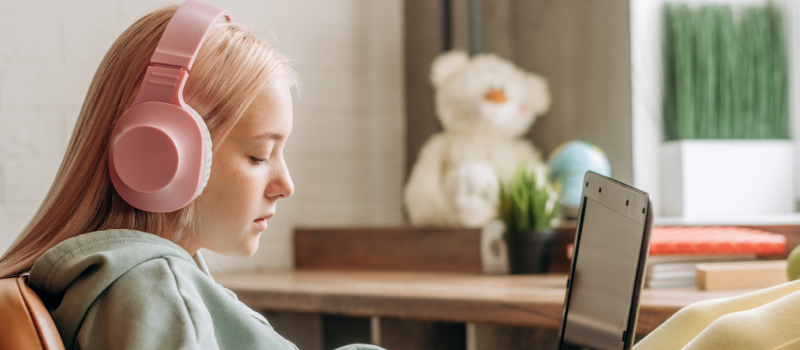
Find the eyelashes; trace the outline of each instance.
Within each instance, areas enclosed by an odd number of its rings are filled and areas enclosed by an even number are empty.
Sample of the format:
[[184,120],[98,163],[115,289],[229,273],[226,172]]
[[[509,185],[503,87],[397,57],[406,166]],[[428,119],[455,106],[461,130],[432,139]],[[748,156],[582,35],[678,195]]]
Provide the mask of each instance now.
[[251,162],[256,165],[260,165],[268,163],[268,160],[258,158],[250,156]]

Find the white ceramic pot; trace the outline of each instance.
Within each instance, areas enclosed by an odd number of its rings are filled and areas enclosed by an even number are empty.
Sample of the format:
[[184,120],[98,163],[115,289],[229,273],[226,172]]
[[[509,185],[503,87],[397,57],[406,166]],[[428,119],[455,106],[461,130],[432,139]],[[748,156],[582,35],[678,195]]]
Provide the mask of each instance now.
[[660,169],[661,199],[656,201],[662,204],[661,213],[665,216],[680,216],[686,218],[708,217],[717,215],[790,213],[794,211],[793,168],[793,145],[791,140],[683,140],[663,143],[661,149],[661,164]]

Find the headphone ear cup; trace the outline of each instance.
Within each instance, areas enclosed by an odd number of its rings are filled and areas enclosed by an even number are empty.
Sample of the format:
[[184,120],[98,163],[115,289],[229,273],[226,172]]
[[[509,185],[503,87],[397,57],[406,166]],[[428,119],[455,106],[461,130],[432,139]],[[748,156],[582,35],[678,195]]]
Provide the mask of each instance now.
[[111,135],[109,150],[109,169],[111,180],[117,192],[126,202],[139,209],[152,212],[171,212],[184,207],[197,197],[207,183],[210,174],[211,146],[210,135],[204,122],[195,112],[183,106],[153,101],[138,104],[127,110],[118,120]]
[[205,164],[203,177],[202,184],[199,189],[195,196],[195,197],[200,195],[207,184],[208,180],[210,176],[212,160],[212,142],[211,138],[210,133],[206,124],[200,115],[191,107],[187,104],[185,104],[185,109],[190,112],[193,117],[197,119],[199,125],[200,125],[203,132],[205,143]]

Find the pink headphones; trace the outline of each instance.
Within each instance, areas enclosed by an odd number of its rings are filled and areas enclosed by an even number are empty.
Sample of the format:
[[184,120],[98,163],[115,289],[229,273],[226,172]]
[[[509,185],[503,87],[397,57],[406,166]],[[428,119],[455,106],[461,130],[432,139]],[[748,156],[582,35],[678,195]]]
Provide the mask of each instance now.
[[137,95],[131,106],[120,118],[111,135],[109,155],[110,176],[115,189],[126,202],[139,209],[152,212],[171,212],[186,206],[201,193],[209,178],[212,155],[210,134],[202,118],[184,102],[182,92],[196,55],[207,33],[220,17],[225,16],[228,22],[232,22],[232,14],[227,10],[196,0],[187,0],[175,13],[168,24],[151,60]]

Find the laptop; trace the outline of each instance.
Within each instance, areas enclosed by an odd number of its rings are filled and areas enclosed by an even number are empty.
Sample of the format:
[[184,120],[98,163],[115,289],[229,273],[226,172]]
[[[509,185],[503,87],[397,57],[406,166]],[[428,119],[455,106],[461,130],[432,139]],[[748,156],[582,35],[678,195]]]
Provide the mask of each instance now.
[[639,298],[641,292],[653,218],[651,201],[648,194],[617,181],[593,172],[586,172],[571,265],[557,345],[558,350],[578,349],[629,350],[633,345],[638,314]]

